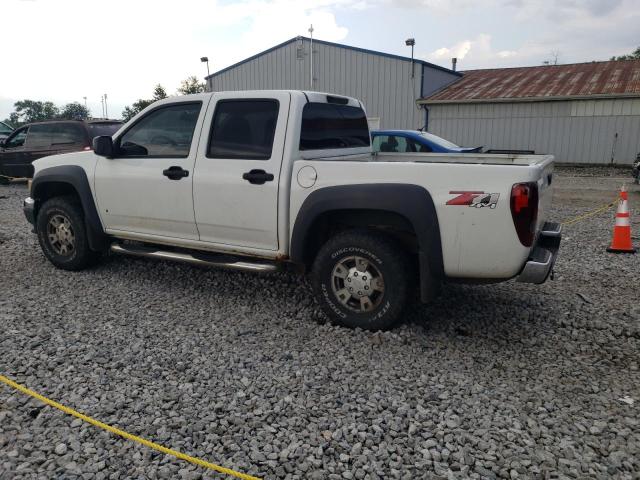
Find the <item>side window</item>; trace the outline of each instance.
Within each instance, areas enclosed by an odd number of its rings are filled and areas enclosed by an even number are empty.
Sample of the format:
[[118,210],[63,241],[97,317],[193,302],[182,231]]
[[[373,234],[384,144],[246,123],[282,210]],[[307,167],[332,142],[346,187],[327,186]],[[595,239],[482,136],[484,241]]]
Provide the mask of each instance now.
[[5,147],[7,149],[20,147],[24,145],[29,127],[24,127],[16,131],[13,135],[9,137],[5,143]]
[[53,145],[76,144],[82,144],[87,142],[87,135],[82,125],[78,123],[60,123],[55,125],[55,128],[53,132],[53,137],[51,142]]
[[207,154],[208,158],[266,160],[271,159],[274,138],[279,108],[279,102],[275,100],[257,100],[222,100],[217,103],[210,134]]
[[427,145],[421,144],[411,139],[408,139],[409,148],[411,152],[425,153],[429,153],[432,152],[432,148]]
[[373,136],[372,139],[372,151],[377,152],[381,151],[381,145],[382,143],[387,141],[388,137],[383,135],[379,135],[377,136]]
[[52,140],[52,133],[56,125],[52,124],[37,124],[31,126],[29,130],[26,146],[31,149],[46,148],[50,147]]
[[382,152],[392,152],[396,153],[400,152],[399,147],[399,143],[398,139],[401,137],[391,136],[384,136],[381,141],[380,150]]
[[188,157],[195,127],[201,108],[201,102],[196,103],[180,103],[158,108],[142,118],[123,134],[119,139],[120,155],[129,156]]

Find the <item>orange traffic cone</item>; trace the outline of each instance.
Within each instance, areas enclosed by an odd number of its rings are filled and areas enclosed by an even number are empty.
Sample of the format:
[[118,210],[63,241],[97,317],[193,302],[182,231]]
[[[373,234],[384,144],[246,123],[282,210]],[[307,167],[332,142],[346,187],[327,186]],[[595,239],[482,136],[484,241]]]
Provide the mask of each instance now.
[[628,205],[628,196],[625,185],[623,185],[620,192],[620,200],[618,206],[612,241],[611,245],[607,249],[608,252],[619,253],[635,253],[636,251],[632,244],[630,221],[630,215]]

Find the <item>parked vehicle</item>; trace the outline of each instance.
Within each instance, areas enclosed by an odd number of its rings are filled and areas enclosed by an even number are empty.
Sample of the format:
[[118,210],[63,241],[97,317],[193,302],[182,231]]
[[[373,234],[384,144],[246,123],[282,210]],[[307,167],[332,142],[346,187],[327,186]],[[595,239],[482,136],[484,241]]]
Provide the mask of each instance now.
[[634,179],[635,183],[640,184],[640,153],[638,153],[636,159],[633,164],[632,167],[632,175]]
[[342,325],[372,329],[390,328],[400,317],[403,308],[416,288],[424,302],[434,298],[443,280],[452,279],[486,283],[514,278],[522,282],[543,283],[551,272],[560,243],[561,225],[545,221],[551,202],[553,156],[526,156],[372,153],[366,116],[359,100],[314,92],[286,91],[212,92],[157,101],[132,119],[114,135],[94,138],[94,150],[37,159],[30,195],[24,202],[25,217],[33,224],[45,256],[59,269],[82,270],[107,252],[261,272],[289,269],[299,272],[311,272],[314,294],[327,315]]
[[4,140],[0,144],[0,174],[9,177],[32,177],[33,173],[32,162],[36,159],[55,154],[86,150],[90,150],[92,139],[97,136],[114,134],[121,126],[123,122],[115,120],[92,120],[86,121],[64,120],[28,124],[15,130]]
[[0,141],[5,139],[6,138],[12,133],[14,129],[9,125],[3,122],[0,122]]
[[403,153],[480,153],[483,147],[461,147],[432,133],[412,130],[377,130],[371,132],[372,138],[372,147],[374,152]]

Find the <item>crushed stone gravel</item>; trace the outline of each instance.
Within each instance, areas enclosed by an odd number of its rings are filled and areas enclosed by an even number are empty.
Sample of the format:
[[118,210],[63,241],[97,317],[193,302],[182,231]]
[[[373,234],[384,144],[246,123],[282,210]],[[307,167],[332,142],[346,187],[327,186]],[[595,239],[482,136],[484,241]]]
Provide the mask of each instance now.
[[[544,478],[636,478],[640,468],[640,348],[639,256],[607,254],[604,249],[610,239],[612,212],[603,213],[566,229],[554,281],[540,286],[509,283],[483,286],[447,285],[441,297],[431,305],[409,307],[405,322],[391,332],[373,333],[330,326],[316,306],[304,279],[289,274],[256,275],[114,256],[88,271],[73,273],[57,270],[46,261],[20,210],[25,186],[0,186],[0,246],[0,372],[24,385],[95,418],[193,456],[260,477],[289,479]],[[184,479],[221,478],[215,474],[109,434],[0,385],[0,479],[62,478],[69,479]],[[562,221],[584,212],[584,208],[561,202],[552,207],[551,218]],[[631,213],[637,239],[640,201]]]

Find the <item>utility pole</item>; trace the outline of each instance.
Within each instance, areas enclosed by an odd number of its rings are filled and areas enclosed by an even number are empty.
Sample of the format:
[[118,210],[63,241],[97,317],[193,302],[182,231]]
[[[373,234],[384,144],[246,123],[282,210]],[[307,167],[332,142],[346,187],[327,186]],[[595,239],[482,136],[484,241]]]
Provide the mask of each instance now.
[[103,118],[105,118],[105,111],[104,98],[101,94],[100,100],[101,99],[102,117]]
[[308,30],[310,34],[310,90],[313,90],[313,37],[313,25],[311,24],[309,29]]
[[108,118],[107,100],[107,95],[105,92],[104,97],[104,104],[105,114],[105,118]]

